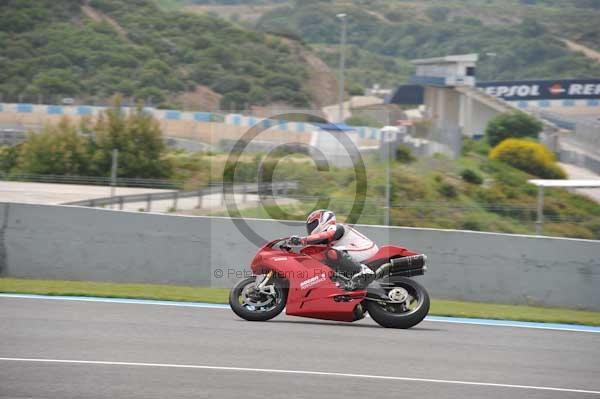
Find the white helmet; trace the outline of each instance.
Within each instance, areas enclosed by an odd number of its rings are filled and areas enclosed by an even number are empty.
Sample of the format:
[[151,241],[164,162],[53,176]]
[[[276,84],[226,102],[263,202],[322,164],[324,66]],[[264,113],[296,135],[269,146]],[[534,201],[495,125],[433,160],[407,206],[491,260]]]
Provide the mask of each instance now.
[[307,231],[309,235],[313,234],[317,234],[325,231],[327,227],[336,224],[336,219],[335,215],[332,211],[321,209],[312,212],[308,217],[306,223]]

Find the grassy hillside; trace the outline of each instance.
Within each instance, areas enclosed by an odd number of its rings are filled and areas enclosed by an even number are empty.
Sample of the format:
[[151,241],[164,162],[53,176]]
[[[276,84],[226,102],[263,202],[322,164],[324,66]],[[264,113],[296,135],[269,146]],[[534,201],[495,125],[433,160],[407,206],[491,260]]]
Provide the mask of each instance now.
[[[407,61],[414,58],[438,56],[454,53],[476,52],[482,54],[477,77],[484,80],[503,79],[595,77],[600,75],[600,65],[581,54],[570,50],[563,39],[600,51],[600,29],[597,23],[600,18],[600,3],[596,0],[307,0],[159,0],[161,4],[173,8],[186,6],[188,10],[215,14],[260,30],[298,36],[315,47],[321,57],[332,67],[337,67],[340,24],[335,15],[341,12],[348,13],[350,52],[348,73],[351,82],[369,86],[374,83],[392,86],[407,79],[412,72],[412,67]],[[486,57],[485,53],[494,53],[495,57]]]
[[5,101],[36,101],[55,102],[64,97],[76,97],[85,102],[102,101],[116,93],[151,101],[155,104],[174,105],[178,94],[204,88],[211,90],[222,96],[221,105],[227,108],[239,108],[251,103],[258,105],[279,102],[297,106],[307,106],[311,100],[310,94],[303,86],[307,76],[305,66],[282,40],[262,33],[245,30],[221,19],[208,16],[163,11],[151,0],[9,0],[0,2],[0,91]]
[[[490,161],[487,157],[488,146],[484,143],[468,141],[463,156],[455,161],[440,157],[419,160],[409,163],[395,162],[392,169],[392,201],[391,220],[393,225],[531,234],[535,232],[537,188],[526,181],[534,177],[498,161]],[[312,163],[300,155],[284,158],[274,169],[274,180],[296,179],[300,182],[300,191],[294,194],[300,200],[297,206],[265,207],[241,210],[241,215],[251,217],[303,220],[319,198],[330,198],[329,207],[345,217],[352,207],[356,184],[354,173],[347,169],[336,169],[332,171],[318,172]],[[586,197],[560,189],[546,189],[544,213],[545,217],[544,231],[547,235],[596,239],[600,239],[600,205]],[[366,224],[384,224],[385,175],[386,165],[374,156],[365,159],[367,168],[367,196],[364,209],[358,222]],[[255,179],[257,166],[260,159],[244,159],[236,179],[247,180]],[[212,166],[211,172],[221,177],[222,165],[218,158],[209,157]],[[478,182],[464,177],[464,170],[470,170],[483,179]],[[266,171],[271,167],[266,163]]]
[[[267,31],[294,32],[308,42],[320,45],[322,56],[333,66],[336,61],[336,47],[339,40],[339,23],[336,19],[336,13],[344,12],[348,14],[350,53],[350,78],[365,85],[376,83],[392,84],[407,77],[410,71],[405,68],[406,60],[411,59],[474,52],[482,54],[495,53],[494,58],[484,56],[479,64],[478,78],[486,80],[505,79],[594,77],[600,75],[600,65],[579,54],[570,51],[560,39],[563,34],[580,41],[581,36],[595,38],[598,30],[597,26],[591,27],[591,21],[600,19],[600,12],[548,4],[524,5],[515,2],[466,0],[460,1],[391,1],[387,0],[357,1],[349,2],[342,1],[320,2],[295,2],[268,12],[258,21],[257,28]],[[571,23],[564,23],[561,16],[566,16]],[[556,24],[568,29],[558,30]],[[382,66],[372,68],[376,62]]]
[[[339,11],[349,14],[348,86],[380,84],[392,86],[407,79],[412,72],[411,58],[445,55],[449,53],[480,52],[483,56],[477,71],[480,79],[591,77],[600,76],[600,64],[568,48],[573,43],[600,51],[600,30],[595,21],[600,20],[600,6],[596,0],[401,0],[301,0],[7,0],[0,3],[0,92],[6,101],[56,102],[65,97],[75,97],[83,102],[103,102],[115,92],[165,106],[183,106],[189,101],[205,108],[234,108],[275,103],[286,103],[293,106],[321,105],[333,101],[329,91],[336,84],[330,72],[315,64],[315,52],[331,67],[337,67],[338,57],[339,23],[335,16]],[[316,51],[290,46],[290,42],[262,32],[273,32],[305,41]],[[492,59],[485,53],[495,53]]]

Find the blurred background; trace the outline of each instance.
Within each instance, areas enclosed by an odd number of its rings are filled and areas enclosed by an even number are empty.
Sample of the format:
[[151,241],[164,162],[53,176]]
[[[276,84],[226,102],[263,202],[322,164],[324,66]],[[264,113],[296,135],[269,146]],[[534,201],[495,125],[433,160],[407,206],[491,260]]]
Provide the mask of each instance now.
[[[277,204],[262,203],[258,186],[241,189],[239,214],[252,217],[302,219],[321,198],[330,198],[329,208],[346,215],[355,200],[357,178],[349,163],[331,158],[327,171],[315,164],[313,146],[323,149],[328,157],[339,157],[332,136],[347,135],[366,166],[367,199],[359,223],[521,233],[600,239],[600,189],[578,187],[581,181],[598,179],[600,168],[600,103],[599,2],[592,0],[428,1],[140,0],[4,1],[0,7],[3,22],[0,32],[0,194],[7,201],[98,206],[129,210],[204,215],[229,215],[217,187],[225,180],[253,184],[264,178],[291,184],[276,192]],[[259,126],[261,131],[245,148],[236,165],[228,164],[232,152],[250,128]],[[533,179],[567,179],[571,184],[540,188],[527,182]],[[384,126],[397,128],[386,135]]]

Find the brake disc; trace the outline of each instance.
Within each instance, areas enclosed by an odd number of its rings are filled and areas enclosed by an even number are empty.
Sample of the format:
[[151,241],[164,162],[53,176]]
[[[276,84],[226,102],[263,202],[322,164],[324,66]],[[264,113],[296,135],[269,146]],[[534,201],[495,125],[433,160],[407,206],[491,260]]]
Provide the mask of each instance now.
[[409,294],[407,290],[401,287],[396,287],[394,288],[388,292],[388,296],[393,303],[403,303],[407,301],[410,295]]
[[241,294],[244,303],[251,306],[259,308],[263,307],[272,303],[275,298],[272,296],[266,296],[266,300],[260,300],[260,293],[257,294],[256,288],[250,285],[244,288]]

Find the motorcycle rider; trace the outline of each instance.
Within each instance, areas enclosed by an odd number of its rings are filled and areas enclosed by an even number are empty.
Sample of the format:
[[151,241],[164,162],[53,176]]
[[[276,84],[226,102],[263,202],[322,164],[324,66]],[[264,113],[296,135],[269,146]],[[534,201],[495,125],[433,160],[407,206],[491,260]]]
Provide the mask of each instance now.
[[350,279],[345,288],[351,290],[363,288],[373,281],[375,274],[369,267],[360,263],[376,254],[378,250],[378,246],[369,239],[350,226],[337,223],[335,215],[331,210],[321,209],[313,212],[309,215],[306,221],[308,236],[302,237],[292,236],[289,241],[293,245],[305,245],[326,244],[332,246],[325,252],[326,258],[326,264],[334,269],[338,273]]

